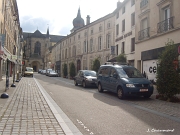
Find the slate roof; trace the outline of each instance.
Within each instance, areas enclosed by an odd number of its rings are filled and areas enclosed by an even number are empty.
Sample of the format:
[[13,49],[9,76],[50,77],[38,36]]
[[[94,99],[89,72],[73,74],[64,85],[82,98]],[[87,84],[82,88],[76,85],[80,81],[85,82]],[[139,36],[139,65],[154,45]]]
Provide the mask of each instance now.
[[[43,34],[38,30],[37,30],[33,33],[23,32],[23,37],[25,41],[28,37],[33,38],[48,38],[46,37],[47,35],[48,34]],[[50,42],[57,42],[66,36],[54,35],[49,35],[50,39]]]

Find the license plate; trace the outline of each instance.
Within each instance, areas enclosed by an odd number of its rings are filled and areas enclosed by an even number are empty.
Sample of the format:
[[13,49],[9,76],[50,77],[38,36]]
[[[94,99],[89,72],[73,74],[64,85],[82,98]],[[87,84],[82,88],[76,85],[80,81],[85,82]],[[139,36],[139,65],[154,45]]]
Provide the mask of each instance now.
[[149,90],[147,89],[140,89],[140,92],[147,92]]

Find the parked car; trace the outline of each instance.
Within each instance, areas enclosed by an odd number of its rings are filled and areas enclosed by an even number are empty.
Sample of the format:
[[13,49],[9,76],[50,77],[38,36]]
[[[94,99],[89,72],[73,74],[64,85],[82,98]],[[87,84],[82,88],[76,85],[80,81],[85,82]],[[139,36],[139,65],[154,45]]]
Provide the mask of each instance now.
[[31,67],[27,67],[25,68],[24,77],[29,76],[33,77],[33,68]]
[[38,73],[41,73],[42,69],[40,69],[39,68]]
[[50,70],[47,74],[47,76],[52,77],[58,77],[58,73],[53,70]]
[[74,78],[74,83],[76,87],[78,84],[79,84],[83,86],[84,88],[90,86],[96,86],[95,82],[97,78],[96,76],[96,72],[91,70],[79,70],[77,74]]
[[46,70],[42,70],[41,73],[41,74],[45,75],[46,74]]
[[103,92],[104,89],[118,94],[118,98],[123,99],[124,99],[125,96],[130,95],[135,95],[144,96],[145,98],[149,98],[153,93],[153,84],[140,73],[135,67],[126,65],[101,65],[99,69],[97,75],[97,82],[98,90],[99,92]]
[[49,74],[47,73],[53,69],[46,69],[46,76]]

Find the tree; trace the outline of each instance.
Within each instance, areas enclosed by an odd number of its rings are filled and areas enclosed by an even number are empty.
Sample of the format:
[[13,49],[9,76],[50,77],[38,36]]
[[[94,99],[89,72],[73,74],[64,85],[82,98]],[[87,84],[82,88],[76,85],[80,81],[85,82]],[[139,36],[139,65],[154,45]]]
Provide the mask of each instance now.
[[98,58],[97,58],[93,61],[93,65],[92,69],[97,72],[98,72],[98,70],[100,66],[100,62]]
[[124,63],[128,62],[127,61],[127,59],[124,53],[121,54],[117,56],[119,57],[116,58],[117,62]]
[[63,66],[63,73],[64,77],[67,77],[68,72],[67,71],[67,66],[66,62]]
[[180,93],[180,75],[178,73],[177,68],[175,68],[174,62],[178,57],[177,47],[175,46],[173,41],[168,41],[168,43],[166,43],[165,49],[160,56],[158,60],[157,74],[156,79],[157,77],[156,85],[157,83],[157,89],[158,93],[168,100],[169,100],[175,95]]
[[71,62],[70,65],[70,76],[73,77],[75,76],[75,66],[73,62]]

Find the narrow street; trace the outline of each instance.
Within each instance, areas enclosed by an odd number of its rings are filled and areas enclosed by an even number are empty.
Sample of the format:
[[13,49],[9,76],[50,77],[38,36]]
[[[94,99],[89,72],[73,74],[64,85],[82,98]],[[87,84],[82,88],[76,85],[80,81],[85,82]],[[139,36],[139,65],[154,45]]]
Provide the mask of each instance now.
[[[84,135],[92,134],[101,135],[125,135],[129,134],[138,135],[136,134],[143,135],[148,133],[151,134],[155,134],[159,135],[168,134],[176,134],[180,133],[180,108],[179,104],[171,103],[166,103],[163,101],[156,100],[152,98],[150,99],[138,98],[130,97],[125,100],[119,100],[116,95],[108,92],[98,93],[97,88],[86,88],[86,89],[81,86],[74,86],[73,80],[66,79],[59,77],[49,77],[39,74],[35,74],[34,77],[39,83],[47,92],[54,100],[57,104],[73,123],[80,131]],[[166,108],[167,104],[169,106]]]

